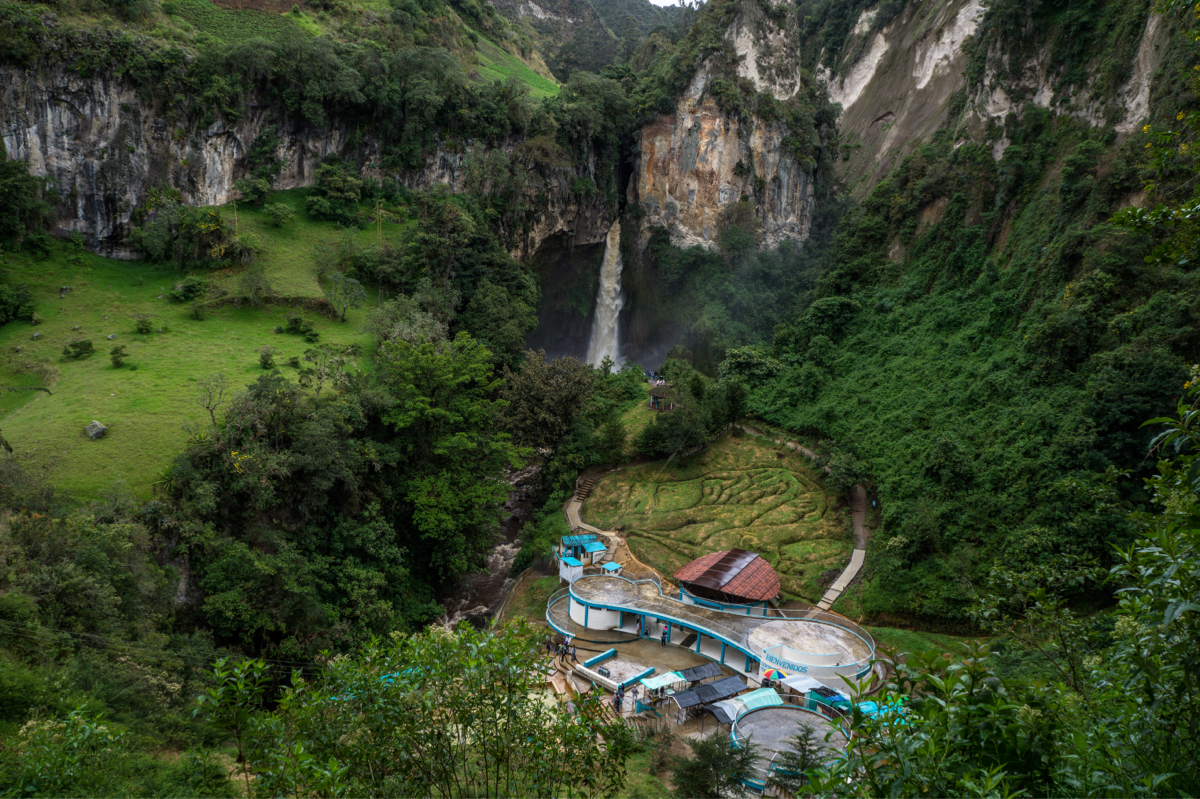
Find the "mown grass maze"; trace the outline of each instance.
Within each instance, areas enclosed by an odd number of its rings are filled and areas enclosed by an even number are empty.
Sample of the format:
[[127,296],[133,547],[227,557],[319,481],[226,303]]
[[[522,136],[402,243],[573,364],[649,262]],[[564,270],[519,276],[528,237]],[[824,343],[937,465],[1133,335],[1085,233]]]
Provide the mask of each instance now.
[[728,434],[706,450],[682,462],[657,462],[635,466],[611,474],[597,484],[584,506],[584,520],[603,529],[622,529],[633,555],[668,577],[687,562],[710,552],[739,548],[759,553],[778,571],[784,597],[816,601],[823,592],[817,581],[822,572],[839,567],[851,549],[847,515],[834,509],[818,478],[798,455],[757,438]]

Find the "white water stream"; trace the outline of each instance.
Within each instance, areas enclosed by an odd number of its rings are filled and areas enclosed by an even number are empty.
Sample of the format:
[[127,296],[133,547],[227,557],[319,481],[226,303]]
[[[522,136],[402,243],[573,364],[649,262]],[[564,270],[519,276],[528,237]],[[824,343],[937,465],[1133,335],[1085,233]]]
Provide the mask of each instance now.
[[621,274],[623,266],[619,248],[620,242],[620,232],[619,221],[614,221],[607,235],[593,324],[587,355],[587,363],[598,366],[607,355],[619,367],[621,363],[619,333],[619,315],[623,305],[621,286]]

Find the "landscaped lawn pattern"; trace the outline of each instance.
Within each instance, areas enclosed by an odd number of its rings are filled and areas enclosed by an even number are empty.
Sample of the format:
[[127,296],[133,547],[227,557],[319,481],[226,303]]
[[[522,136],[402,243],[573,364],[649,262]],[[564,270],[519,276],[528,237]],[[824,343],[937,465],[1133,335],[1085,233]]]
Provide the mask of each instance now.
[[839,566],[852,549],[842,512],[833,512],[820,482],[796,454],[756,438],[730,433],[682,466],[673,461],[665,469],[663,461],[626,468],[608,476],[596,485],[583,510],[585,521],[603,529],[622,528],[634,556],[668,576],[688,562],[707,553],[735,548],[757,552],[777,569],[785,597],[818,601],[822,592],[816,581],[821,572]]

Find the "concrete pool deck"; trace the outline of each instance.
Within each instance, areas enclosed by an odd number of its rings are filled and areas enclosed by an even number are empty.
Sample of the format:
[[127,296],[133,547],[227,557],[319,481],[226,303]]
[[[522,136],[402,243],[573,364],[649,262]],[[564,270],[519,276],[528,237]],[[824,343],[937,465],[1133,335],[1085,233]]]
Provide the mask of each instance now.
[[[593,574],[576,580],[569,588],[569,613],[548,612],[548,619],[569,615],[577,630],[621,636],[620,629],[633,630],[637,618],[646,618],[653,635],[659,631],[653,624],[669,620],[672,624],[672,642],[679,642],[679,634],[698,633],[697,652],[746,674],[749,667],[725,660],[729,644],[751,658],[763,661],[763,667],[778,666],[786,671],[815,674],[864,670],[874,654],[871,637],[848,620],[813,612],[785,617],[777,615],[749,616],[688,603],[663,594],[657,582]],[[636,617],[626,621],[627,614]]]

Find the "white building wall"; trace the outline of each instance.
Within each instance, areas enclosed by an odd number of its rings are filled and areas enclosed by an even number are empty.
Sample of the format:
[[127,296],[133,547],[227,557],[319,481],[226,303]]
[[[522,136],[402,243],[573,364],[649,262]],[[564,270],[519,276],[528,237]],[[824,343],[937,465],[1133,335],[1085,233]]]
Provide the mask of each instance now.
[[609,630],[619,626],[620,616],[618,611],[602,609],[593,607],[588,611],[588,617],[587,626],[592,629]]

